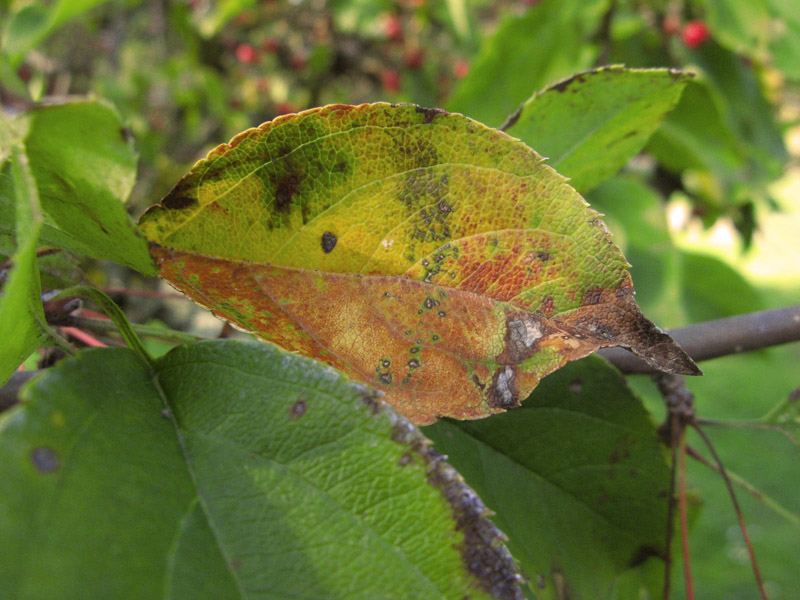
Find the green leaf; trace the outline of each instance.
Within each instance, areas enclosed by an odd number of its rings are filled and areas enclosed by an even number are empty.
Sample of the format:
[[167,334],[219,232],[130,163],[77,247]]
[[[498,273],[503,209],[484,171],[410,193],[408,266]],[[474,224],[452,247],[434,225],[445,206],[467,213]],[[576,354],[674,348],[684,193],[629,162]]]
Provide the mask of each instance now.
[[15,147],[11,152],[8,167],[13,180],[13,195],[16,207],[16,232],[17,247],[12,259],[13,265],[7,274],[0,271],[2,290],[0,297],[0,379],[0,385],[4,384],[19,365],[47,338],[37,321],[44,322],[44,315],[40,297],[40,283],[36,260],[37,241],[42,222],[37,192],[25,155]]
[[681,255],[682,279],[682,301],[690,322],[699,322],[763,310],[764,304],[760,296],[750,283],[736,270],[717,258],[711,256],[683,251]]
[[155,375],[128,349],[92,349],[64,362],[27,388],[25,401],[5,418],[0,435],[0,504],[0,573],[6,593],[18,599],[81,598],[190,598],[194,599],[377,598],[490,598],[489,587],[498,598],[521,598],[511,560],[496,529],[481,517],[482,504],[416,430],[375,399],[374,393],[307,359],[283,353],[268,345],[215,341],[175,349],[156,362]]
[[567,597],[573,600],[593,600],[607,595],[617,575],[653,556],[663,556],[669,489],[669,471],[660,442],[647,412],[619,374],[600,358],[591,357],[568,365],[546,378],[519,409],[480,421],[441,421],[423,429],[439,450],[448,454],[452,463],[497,515],[492,518],[509,537],[508,545],[540,599]]
[[3,49],[7,53],[12,66],[18,65],[28,52],[40,43],[54,31],[73,18],[94,7],[102,4],[109,0],[60,0],[52,4],[36,3],[29,4],[12,15],[7,24]]
[[706,83],[701,81],[691,81],[686,86],[679,102],[672,112],[650,139],[647,149],[657,158],[660,163],[673,172],[678,173],[687,169],[710,170],[725,176],[731,176],[734,171],[743,167],[745,163],[744,150],[723,118],[719,100]]
[[652,133],[678,101],[690,75],[667,69],[648,69],[636,70],[613,66],[574,75],[536,94],[523,105],[504,130],[527,144],[549,159],[549,165],[571,179],[571,185],[583,194],[618,170],[643,147]]
[[750,179],[762,179],[770,180],[780,176],[788,156],[781,134],[776,122],[773,108],[765,98],[763,87],[753,69],[744,63],[738,55],[710,41],[702,45],[694,54],[694,58],[704,71],[709,81],[724,100],[721,105],[727,122],[738,138],[744,142],[749,163],[756,171],[748,174]]
[[[110,260],[129,266],[146,274],[154,274],[155,270],[145,242],[138,234],[124,206],[135,181],[136,171],[136,154],[117,113],[110,105],[98,100],[89,99],[38,107],[29,113],[29,130],[25,139],[26,150],[38,189],[45,220],[41,235],[41,243],[102,259]],[[10,203],[6,190],[0,185],[0,232],[7,232],[12,211],[6,209]]]
[[498,126],[537,90],[552,82],[590,67],[597,56],[597,48],[588,39],[608,6],[608,0],[545,0],[532,7],[522,16],[510,16],[503,21],[492,37],[484,42],[468,74],[460,83],[448,102],[448,110],[461,113],[492,126]]
[[733,52],[744,55],[760,63],[772,63],[791,78],[800,79],[800,68],[797,58],[800,47],[800,6],[793,0],[769,0],[757,2],[750,0],[702,0],[706,13],[706,18],[715,38],[727,48]]

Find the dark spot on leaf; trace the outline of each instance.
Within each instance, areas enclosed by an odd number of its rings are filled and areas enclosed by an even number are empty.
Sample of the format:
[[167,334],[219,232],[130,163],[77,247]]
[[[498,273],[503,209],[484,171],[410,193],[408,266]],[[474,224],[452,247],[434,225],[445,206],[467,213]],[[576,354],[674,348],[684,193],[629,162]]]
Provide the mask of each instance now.
[[549,89],[557,91],[561,93],[565,92],[573,83],[579,83],[584,81],[587,73],[580,73],[561,81],[550,87]]
[[595,288],[586,291],[581,302],[581,306],[594,305],[598,304],[601,300],[603,291],[602,288]]
[[410,349],[411,354],[412,353],[416,353],[419,352],[420,348],[417,346],[415,346]]
[[499,128],[502,131],[506,131],[515,124],[518,120],[521,114],[523,109],[523,105],[520,106],[515,112],[508,116],[506,120]]
[[404,452],[406,453],[402,454],[397,464],[401,467],[405,466],[411,463],[413,459],[413,456],[411,452]]
[[381,364],[382,367],[386,368],[390,367],[391,363],[392,362],[388,359],[382,359]]
[[289,174],[280,179],[276,187],[274,208],[279,212],[284,213],[288,212],[291,206],[293,196],[298,192],[300,184],[300,178],[295,174]]
[[412,332],[409,330],[405,330],[407,331],[404,331],[405,336],[406,335],[410,335]]
[[415,109],[417,113],[423,114],[423,123],[428,124],[432,122],[437,116],[449,114],[445,110],[438,108],[427,108],[416,106]]
[[446,312],[442,310],[437,313],[439,317],[444,317],[446,316]]
[[176,195],[170,194],[163,199],[161,203],[162,207],[173,210],[178,210],[187,208],[197,203],[197,199],[186,196]]
[[440,302],[429,296],[425,300],[424,304],[427,309],[431,309],[435,307],[440,305]]
[[307,408],[307,404],[304,398],[300,398],[289,407],[289,415],[291,419],[296,419],[302,416],[306,413]]
[[390,373],[380,373],[378,378],[380,382],[386,385],[391,385],[392,381],[392,374]]
[[485,383],[481,382],[477,375],[473,374],[472,378],[474,383],[479,389],[483,390],[485,387]]
[[574,379],[567,387],[567,391],[573,393],[580,393],[583,388],[583,381],[579,378]]
[[439,341],[440,338],[439,335],[435,334],[431,338],[433,342]]
[[555,313],[555,309],[553,296],[547,296],[542,300],[539,311],[546,317],[550,317]]
[[58,469],[60,462],[54,450],[45,446],[33,449],[30,454],[30,458],[37,470],[42,473],[50,473]]
[[325,231],[321,238],[321,242],[322,248],[325,253],[329,253],[333,250],[336,245],[338,240],[336,235],[330,232]]
[[130,143],[133,139],[133,135],[132,131],[130,127],[124,127],[120,129],[120,134],[121,138],[124,143]]
[[553,255],[549,253],[545,252],[539,252],[535,255],[540,261],[545,262],[550,261],[553,257]]
[[421,362],[418,359],[414,358],[410,360],[409,360],[407,364],[410,368],[418,368],[421,366]]

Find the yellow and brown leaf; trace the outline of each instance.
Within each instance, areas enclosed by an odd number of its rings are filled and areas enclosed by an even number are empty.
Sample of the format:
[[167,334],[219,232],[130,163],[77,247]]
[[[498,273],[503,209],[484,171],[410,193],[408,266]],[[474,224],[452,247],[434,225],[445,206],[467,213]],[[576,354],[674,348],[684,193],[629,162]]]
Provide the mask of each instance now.
[[544,376],[566,363],[606,346],[627,346],[657,368],[682,373],[698,373],[695,364],[675,343],[642,315],[635,303],[627,263],[597,214],[539,155],[519,141],[462,116],[435,109],[381,103],[361,106],[334,105],[286,116],[247,131],[215,149],[139,220],[164,279],[221,317],[278,345],[324,361],[384,391],[386,400],[417,423],[428,423],[441,416],[477,418],[518,405]]

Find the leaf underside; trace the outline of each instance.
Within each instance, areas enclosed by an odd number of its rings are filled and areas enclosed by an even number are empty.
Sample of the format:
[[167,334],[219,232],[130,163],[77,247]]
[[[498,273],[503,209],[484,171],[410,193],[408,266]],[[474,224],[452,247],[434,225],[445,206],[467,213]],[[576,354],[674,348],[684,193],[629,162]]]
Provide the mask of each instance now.
[[212,151],[157,205],[148,210],[139,222],[164,279],[222,318],[286,348],[321,360],[383,390],[386,400],[415,422],[428,423],[445,414],[461,419],[477,418],[518,405],[546,374],[601,347],[625,345],[659,369],[696,374],[691,358],[642,315],[635,303],[627,263],[597,214],[539,155],[519,141],[462,116],[435,109],[381,103],[361,106],[334,105],[286,116],[247,131]]

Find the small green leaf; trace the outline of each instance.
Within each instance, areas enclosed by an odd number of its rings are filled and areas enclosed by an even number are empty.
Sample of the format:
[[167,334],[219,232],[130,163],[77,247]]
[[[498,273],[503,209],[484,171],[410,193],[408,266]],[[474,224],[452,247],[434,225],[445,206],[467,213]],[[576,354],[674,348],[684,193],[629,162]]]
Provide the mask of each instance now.
[[461,82],[451,97],[446,109],[461,113],[491,126],[498,126],[534,92],[554,81],[590,67],[597,56],[597,47],[588,40],[608,6],[609,0],[544,0],[529,8],[523,16],[511,16],[504,20],[492,37],[484,42],[468,74]]
[[557,598],[557,589],[573,600],[591,600],[605,597],[617,575],[653,556],[663,556],[669,489],[669,472],[661,444],[647,412],[619,374],[598,357],[592,357],[569,364],[546,378],[519,409],[480,421],[441,421],[423,429],[439,450],[448,454],[453,464],[496,514],[493,519],[509,536],[508,544],[539,599]]
[[522,598],[512,562],[501,542],[501,535],[482,515],[484,506],[414,427],[377,401],[374,393],[313,361],[279,351],[271,345],[213,341],[175,349],[156,362],[155,376],[130,349],[92,349],[64,362],[26,389],[26,401],[6,416],[0,434],[0,531],[0,577],[7,594],[19,599],[82,598],[190,598],[194,599],[377,598]]
[[505,130],[549,158],[549,165],[571,179],[571,185],[581,192],[586,192],[614,173],[642,148],[666,115],[676,104],[684,87],[690,78],[689,74],[667,69],[626,69],[617,65],[575,75],[545,89],[528,100],[512,118]]
[[15,203],[17,248],[12,258],[13,265],[7,274],[0,271],[0,282],[2,293],[0,299],[0,385],[6,381],[14,371],[47,337],[36,321],[43,322],[44,316],[40,296],[40,283],[36,260],[37,241],[42,222],[37,191],[25,156],[17,147],[11,150],[8,167],[11,175]]
[[[29,113],[30,127],[25,140],[26,150],[38,189],[45,220],[41,235],[41,243],[102,259],[112,260],[136,269],[146,274],[154,274],[155,270],[145,242],[137,233],[123,203],[128,197],[135,181],[136,171],[136,154],[116,112],[111,106],[101,101],[89,99],[38,107]],[[10,203],[4,188],[0,186],[0,213],[14,214],[4,209]],[[8,217],[0,216],[0,233],[9,226]]]

